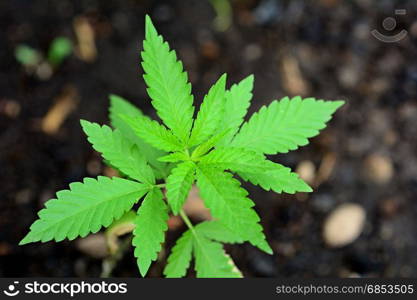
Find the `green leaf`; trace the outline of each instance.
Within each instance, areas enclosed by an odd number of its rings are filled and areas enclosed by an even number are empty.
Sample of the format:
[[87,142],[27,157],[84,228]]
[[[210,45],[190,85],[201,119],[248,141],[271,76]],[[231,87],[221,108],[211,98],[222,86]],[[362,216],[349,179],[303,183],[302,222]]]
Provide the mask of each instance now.
[[242,277],[241,273],[236,268],[233,262],[230,258],[225,252],[221,244],[210,240],[201,236],[197,237],[195,235],[194,243],[195,269],[197,273],[197,277],[202,278],[238,278]]
[[234,147],[226,148],[220,147],[212,151],[205,156],[201,158],[199,165],[209,167],[223,169],[221,170],[229,169],[235,172],[249,172],[260,173],[268,171],[272,169],[271,165],[265,163],[266,161],[265,157],[261,154],[244,148],[232,148]]
[[141,52],[142,60],[142,66],[145,72],[144,79],[148,87],[147,90],[148,94],[152,100],[152,104],[156,110],[158,115],[162,120],[183,143],[187,142],[189,137],[194,110],[193,103],[193,97],[191,94],[191,85],[188,81],[187,73],[183,71],[183,65],[177,58],[175,51],[170,51],[169,46],[157,32],[149,16],[146,16],[146,26],[145,39],[143,43],[144,51]]
[[286,193],[293,194],[297,192],[312,192],[312,189],[303,180],[299,178],[298,174],[291,172],[290,168],[285,167],[277,163],[274,163],[270,161],[266,161],[265,163],[274,169],[264,172],[241,172],[237,173],[246,181],[249,181],[253,184],[261,186],[264,189],[268,191],[272,189],[274,192],[279,193],[285,192]]
[[195,169],[195,165],[192,161],[187,161],[177,165],[177,167],[173,169],[166,182],[166,192],[167,200],[174,214],[177,215],[182,207],[187,197],[192,185],[194,180]]
[[122,119],[129,125],[140,138],[150,145],[161,150],[168,151],[176,151],[181,150],[184,148],[175,136],[166,128],[162,125],[157,122],[144,117],[138,117],[134,118],[125,115],[121,115]]
[[[197,273],[197,277],[216,278],[239,278],[243,276],[235,266],[230,256],[225,253],[221,244],[211,240],[227,239],[229,243],[232,240],[239,241],[232,237],[233,233],[216,221],[201,223],[195,227],[193,231],[189,230],[184,233],[177,241],[170,254],[167,265],[164,270],[164,276],[171,278],[177,278],[184,277],[190,264],[192,253],[193,251],[196,260],[195,267]],[[210,235],[217,235],[212,239]]]
[[217,221],[206,221],[200,223],[195,227],[197,231],[203,235],[207,238],[220,242],[233,244],[236,243],[241,243],[244,241],[240,237],[226,226],[224,226],[221,222]]
[[233,85],[225,94],[225,99],[224,112],[222,118],[220,122],[221,126],[221,130],[227,129],[230,131],[216,144],[220,146],[229,144],[234,135],[236,134],[240,126],[243,122],[251,101],[253,95],[252,95],[254,76],[250,75],[238,83]]
[[37,65],[41,62],[42,58],[42,54],[37,50],[29,46],[24,44],[19,44],[15,49],[15,57],[17,61],[21,64],[25,66],[33,67]]
[[273,253],[266,241],[260,224],[258,224],[260,219],[257,214],[252,208],[255,204],[247,197],[248,193],[240,185],[239,181],[233,178],[232,174],[220,171],[216,169],[198,166],[197,171],[197,185],[200,191],[200,195],[206,205],[214,218],[220,221],[244,240],[248,241],[253,245],[268,253]]
[[175,152],[159,158],[158,160],[164,162],[170,162],[174,163],[182,161],[186,161],[190,159],[190,157],[184,153],[182,152]]
[[166,277],[171,278],[180,278],[185,276],[190,263],[192,257],[193,241],[193,237],[191,231],[188,230],[182,234],[182,235],[177,241],[175,245],[172,249],[170,254],[167,260],[167,264],[165,267],[163,272]]
[[143,116],[145,116],[143,112],[137,107],[125,99],[120,96],[114,94],[110,94],[109,96],[110,102],[109,115],[112,125],[117,128],[120,121],[122,121],[119,115],[123,114],[126,115],[134,117]]
[[217,142],[221,140],[230,130],[226,129],[208,139],[208,140],[196,147],[191,156],[192,159],[196,159],[206,154],[209,150],[215,146]]
[[113,222],[106,230],[106,235],[109,236],[113,236],[117,237],[119,233],[120,229],[125,228],[134,227],[134,219],[135,221],[137,215],[135,211],[131,210],[129,210],[121,217]]
[[64,60],[66,58],[71,55],[73,51],[73,47],[72,42],[71,40],[65,37],[56,37],[52,42],[49,48],[48,53],[48,62],[55,67],[56,67],[61,64]]
[[193,127],[190,139],[190,146],[197,145],[204,141],[214,134],[219,125],[220,119],[223,111],[226,79],[227,75],[223,74],[219,79],[210,89],[208,93],[205,97],[201,105],[195,121]]
[[58,242],[66,238],[72,240],[79,236],[84,237],[91,232],[94,233],[98,232],[102,226],[107,227],[112,224],[113,220],[118,219],[127,211],[149,190],[147,186],[143,184],[115,177],[111,179],[107,177],[99,176],[97,180],[92,178],[85,178],[83,183],[77,182],[70,184],[70,190],[62,190],[57,193],[57,199],[48,200],[45,204],[45,208],[38,213],[39,219],[33,223],[28,234],[20,243],[20,245],[38,241],[45,242],[54,239]]
[[294,150],[301,146],[308,144],[308,139],[315,136],[326,126],[326,122],[330,120],[332,115],[345,102],[341,101],[330,101],[316,100],[313,98],[302,99],[298,96],[291,99],[287,97],[279,101],[274,101],[268,106],[262,107],[259,112],[253,114],[249,121],[243,124],[241,129],[230,144],[231,146],[247,148],[262,153],[267,154],[286,153],[290,150]]
[[158,179],[168,176],[169,172],[167,164],[162,162],[158,161],[158,158],[167,154],[165,152],[153,147],[146,143],[135,134],[133,129],[119,116],[122,115],[126,115],[134,118],[136,117],[143,116],[143,113],[136,107],[121,97],[116,95],[110,95],[110,103],[109,116],[112,126],[117,129],[120,130],[124,137],[128,139],[133,143],[137,145],[140,150],[145,156],[150,165],[154,168],[155,174]]
[[164,201],[162,192],[158,189],[153,189],[148,193],[137,212],[137,216],[135,220],[135,224],[136,226],[133,232],[134,237],[132,241],[133,246],[135,247],[134,254],[137,259],[138,266],[141,274],[144,278],[152,262],[157,259],[157,255],[161,249],[161,243],[163,243],[165,239],[165,232],[168,228],[167,223],[168,217],[168,207]]
[[[105,230],[105,234],[106,244],[110,255],[113,256],[113,255],[117,256],[124,251],[120,251],[124,247],[120,246],[119,237],[124,235],[133,231],[135,227],[134,221],[136,217],[136,211],[130,210],[125,213],[122,217],[116,220]],[[127,243],[131,241],[126,240]]]
[[127,139],[117,130],[114,131],[109,127],[105,125],[103,126],[83,120],[81,120],[81,124],[84,131],[88,137],[88,141],[92,144],[94,149],[102,154],[103,158],[111,163],[112,166],[131,178],[152,185],[155,183],[155,178],[152,170],[147,163],[145,158],[136,145],[132,143]]

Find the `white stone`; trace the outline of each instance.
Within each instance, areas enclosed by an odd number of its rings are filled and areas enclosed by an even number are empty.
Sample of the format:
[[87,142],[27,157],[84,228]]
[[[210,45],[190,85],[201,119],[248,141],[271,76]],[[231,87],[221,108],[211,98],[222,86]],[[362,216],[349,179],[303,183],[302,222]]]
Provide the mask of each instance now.
[[364,208],[358,204],[349,203],[341,205],[331,212],[324,223],[323,236],[325,243],[330,247],[342,247],[351,243],[357,239],[363,230],[366,218],[366,214]]

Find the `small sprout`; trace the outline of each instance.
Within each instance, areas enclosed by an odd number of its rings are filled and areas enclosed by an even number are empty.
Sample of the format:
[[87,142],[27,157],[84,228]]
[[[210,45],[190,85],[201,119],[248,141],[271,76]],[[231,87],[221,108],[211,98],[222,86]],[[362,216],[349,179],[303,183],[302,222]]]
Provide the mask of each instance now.
[[232,23],[233,15],[232,7],[230,1],[231,0],[211,0],[209,1],[213,8],[216,14],[216,16],[213,22],[214,27],[217,31],[221,31],[221,32],[225,31],[229,29]]
[[56,69],[68,56],[72,54],[73,49],[72,42],[68,38],[62,37],[56,37],[52,42],[50,46],[48,52],[46,60],[41,52],[29,46],[23,44],[16,47],[15,52],[15,56],[18,62],[24,66],[25,66],[27,72],[36,74],[37,77],[42,80],[46,80],[50,78],[53,73],[53,69]]

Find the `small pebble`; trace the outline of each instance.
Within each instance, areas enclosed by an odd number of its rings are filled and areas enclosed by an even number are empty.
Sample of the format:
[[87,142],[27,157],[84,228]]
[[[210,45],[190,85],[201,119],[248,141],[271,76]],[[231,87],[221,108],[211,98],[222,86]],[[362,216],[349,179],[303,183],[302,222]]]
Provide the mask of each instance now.
[[245,47],[243,54],[246,60],[249,61],[254,61],[258,59],[262,56],[262,49],[259,45],[255,44],[249,44],[249,45]]
[[396,197],[388,197],[390,198],[383,199],[379,204],[379,209],[381,213],[384,217],[389,218],[394,217],[399,211],[403,202],[402,199],[400,199]]
[[4,242],[0,242],[0,256],[5,256],[11,253],[12,252],[12,248],[11,247],[8,243]]
[[32,195],[31,189],[27,188],[25,189],[23,189],[17,192],[15,197],[16,203],[20,205],[23,204],[27,204],[30,202]]
[[37,68],[36,69],[36,74],[40,80],[46,80],[50,79],[53,73],[53,70],[50,64],[45,62],[40,64],[39,64]]
[[20,104],[16,101],[15,100],[3,99],[5,100],[0,100],[0,113],[5,115],[11,118],[16,118],[20,114],[21,108]]
[[364,164],[365,170],[364,168],[365,175],[369,180],[375,183],[380,184],[384,184],[389,182],[393,176],[394,170],[391,159],[385,155],[377,154],[372,154],[366,158]]
[[87,172],[92,176],[96,176],[100,174],[102,170],[102,166],[99,160],[93,159],[88,162],[86,168],[87,168]]
[[206,40],[201,46],[201,52],[202,56],[208,59],[214,60],[218,58],[221,50],[219,46],[215,41],[211,40]]
[[316,172],[316,168],[313,162],[312,162],[308,160],[304,160],[299,163],[296,169],[296,173],[298,173],[301,179],[302,179],[307,182],[307,183],[312,184],[315,178]]
[[323,234],[324,241],[329,247],[336,248],[345,246],[351,243],[357,239],[361,233],[364,227],[366,216],[364,208],[358,204],[349,203],[341,205],[331,212],[325,221],[324,225]]

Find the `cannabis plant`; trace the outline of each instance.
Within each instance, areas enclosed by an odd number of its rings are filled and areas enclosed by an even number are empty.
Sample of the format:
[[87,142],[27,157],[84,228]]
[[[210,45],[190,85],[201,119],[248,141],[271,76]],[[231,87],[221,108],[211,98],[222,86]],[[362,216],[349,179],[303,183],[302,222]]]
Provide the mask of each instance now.
[[[69,190],[58,191],[56,198],[48,201],[31,227],[29,232],[20,243],[72,240],[78,237],[84,237],[110,225],[135,209],[132,245],[140,273],[145,277],[152,262],[156,260],[164,241],[168,218],[171,214],[180,216],[188,228],[181,236],[171,250],[164,272],[165,277],[184,277],[193,257],[197,277],[238,277],[242,276],[224,250],[222,243],[249,243],[267,253],[272,254],[261,225],[259,217],[253,208],[254,202],[248,197],[248,193],[241,185],[238,178],[277,193],[312,192],[311,188],[287,167],[269,160],[264,156],[287,152],[308,144],[308,138],[316,136],[343,101],[325,101],[298,97],[275,100],[252,115],[247,122],[243,122],[251,100],[254,77],[250,76],[226,90],[226,75],[222,75],[209,90],[195,116],[190,84],[181,62],[153,26],[151,20],[147,15],[145,38],[141,54],[144,77],[151,102],[163,124],[144,115],[139,109],[120,97],[111,94],[110,120],[113,128],[82,120],[81,125],[94,149],[101,153],[105,162],[120,172],[124,176],[110,178],[101,176],[70,184]],[[194,182],[213,219],[194,225],[182,208]]]

